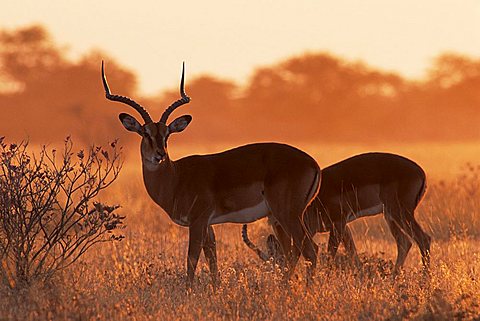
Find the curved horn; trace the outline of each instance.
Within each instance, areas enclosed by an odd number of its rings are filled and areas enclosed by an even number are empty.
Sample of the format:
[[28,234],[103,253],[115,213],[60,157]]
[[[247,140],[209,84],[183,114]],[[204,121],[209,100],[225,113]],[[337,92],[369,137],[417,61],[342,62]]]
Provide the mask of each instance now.
[[185,63],[183,62],[182,68],[182,72],[180,88],[180,94],[182,98],[176,101],[169,106],[164,112],[161,117],[160,122],[166,124],[168,118],[173,111],[182,105],[186,104],[190,102],[190,97],[186,95],[184,88],[184,79]]
[[112,101],[120,102],[128,105],[132,107],[137,111],[139,112],[146,124],[147,123],[152,123],[153,121],[152,119],[146,110],[139,104],[133,100],[127,97],[118,95],[112,95],[109,88],[105,74],[104,69],[104,63],[102,59],[102,80],[106,95],[106,98]]

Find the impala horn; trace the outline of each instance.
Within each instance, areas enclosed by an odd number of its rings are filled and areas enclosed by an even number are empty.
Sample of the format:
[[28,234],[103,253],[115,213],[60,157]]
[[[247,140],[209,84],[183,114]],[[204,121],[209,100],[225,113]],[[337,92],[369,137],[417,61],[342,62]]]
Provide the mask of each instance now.
[[112,95],[109,88],[105,74],[104,69],[104,63],[102,59],[102,76],[103,84],[105,91],[106,94],[106,98],[112,101],[120,102],[128,105],[134,108],[142,117],[146,124],[154,122],[150,116],[146,110],[139,104],[133,100],[127,97],[119,95]]
[[184,79],[185,67],[185,63],[183,63],[182,68],[182,73],[180,87],[180,94],[182,98],[176,101],[169,106],[163,113],[159,122],[165,124],[166,124],[168,118],[173,111],[179,107],[190,102],[190,97],[186,95],[184,87]]

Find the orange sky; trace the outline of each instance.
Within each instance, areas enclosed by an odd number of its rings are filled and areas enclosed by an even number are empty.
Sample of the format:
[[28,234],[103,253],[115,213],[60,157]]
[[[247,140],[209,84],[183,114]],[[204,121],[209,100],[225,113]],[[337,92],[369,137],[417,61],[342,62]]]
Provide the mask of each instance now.
[[453,1],[441,0],[407,0],[397,1],[375,0],[355,1],[351,0],[327,1],[303,0],[291,1],[271,0],[247,1],[243,0],[173,1],[140,0],[127,2],[88,0],[81,1],[39,0],[3,1],[0,12],[0,28],[13,28],[34,23],[44,24],[52,34],[56,42],[66,45],[73,58],[93,48],[101,48],[120,62],[138,73],[142,93],[154,93],[167,87],[176,87],[182,59],[187,61],[187,78],[205,72],[232,79],[241,83],[246,80],[255,67],[270,64],[287,57],[307,51],[318,51],[325,50],[348,59],[361,59],[374,66],[397,71],[412,77],[420,77],[432,58],[443,51],[454,51],[480,57],[480,0]]

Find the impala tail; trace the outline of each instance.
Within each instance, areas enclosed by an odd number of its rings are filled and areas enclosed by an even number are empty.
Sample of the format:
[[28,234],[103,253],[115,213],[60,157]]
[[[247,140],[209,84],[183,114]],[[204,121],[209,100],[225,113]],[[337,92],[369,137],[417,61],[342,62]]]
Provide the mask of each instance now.
[[309,198],[309,204],[308,202],[307,208],[309,207],[314,200],[315,198],[318,194],[320,189],[321,179],[321,172],[319,168],[318,170],[315,174],[314,180],[309,194],[307,197],[308,200]]
[[423,178],[422,185],[417,196],[416,203],[415,205],[418,206],[418,205],[422,200],[426,192],[427,187],[426,176],[424,172],[423,174]]
[[245,244],[257,254],[262,261],[267,261],[269,260],[269,256],[260,249],[252,242],[251,241],[248,236],[248,231],[247,224],[244,224],[242,227],[242,238]]

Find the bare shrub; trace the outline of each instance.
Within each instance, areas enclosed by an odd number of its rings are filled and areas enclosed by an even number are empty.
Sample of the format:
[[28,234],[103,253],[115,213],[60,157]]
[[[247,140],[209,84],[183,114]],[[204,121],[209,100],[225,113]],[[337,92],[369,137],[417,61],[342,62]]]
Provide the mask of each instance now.
[[44,146],[37,155],[28,153],[28,142],[6,144],[2,136],[0,143],[0,277],[12,288],[21,285],[28,285],[34,280],[47,281],[58,271],[67,267],[75,262],[89,249],[94,245],[101,242],[120,240],[124,237],[112,232],[124,227],[123,222],[125,217],[114,213],[119,205],[111,206],[94,201],[100,191],[109,187],[118,176],[122,165],[120,158],[120,150],[114,141],[108,148],[92,147],[86,152],[82,150],[73,153],[73,144],[70,138],[66,138],[61,156],[55,149],[49,150]]

